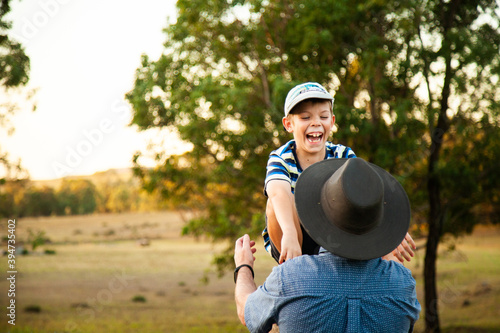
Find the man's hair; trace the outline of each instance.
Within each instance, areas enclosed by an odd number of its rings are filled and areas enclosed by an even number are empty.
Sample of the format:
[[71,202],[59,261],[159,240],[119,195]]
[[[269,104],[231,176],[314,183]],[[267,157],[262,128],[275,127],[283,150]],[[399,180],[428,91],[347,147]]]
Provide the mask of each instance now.
[[[292,114],[297,114],[298,110],[300,110],[305,103],[312,103],[313,105],[327,102],[332,106],[332,101],[326,99],[314,98],[310,98],[302,101],[297,104],[290,110],[289,115]],[[333,115],[333,110],[332,113]]]

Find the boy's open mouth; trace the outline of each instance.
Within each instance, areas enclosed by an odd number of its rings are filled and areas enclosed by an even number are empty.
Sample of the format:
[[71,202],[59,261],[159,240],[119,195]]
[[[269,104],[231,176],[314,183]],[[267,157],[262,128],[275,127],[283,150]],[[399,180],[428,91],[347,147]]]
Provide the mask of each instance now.
[[312,133],[306,134],[306,137],[309,142],[313,143],[317,143],[321,141],[323,136],[323,134],[319,132],[316,132]]

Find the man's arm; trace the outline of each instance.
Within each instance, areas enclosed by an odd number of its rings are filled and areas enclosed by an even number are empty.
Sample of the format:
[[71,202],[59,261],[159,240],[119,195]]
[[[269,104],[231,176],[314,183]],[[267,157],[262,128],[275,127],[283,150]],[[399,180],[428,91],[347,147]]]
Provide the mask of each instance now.
[[[245,266],[244,266],[239,269],[236,282],[235,291],[235,298],[238,316],[242,324],[246,326],[244,312],[245,314],[245,306],[248,296],[257,289],[251,269]],[[249,235],[245,235],[236,241],[234,259],[236,267],[246,264],[253,268],[255,258],[253,255],[257,250],[254,248],[255,242],[250,240]]]

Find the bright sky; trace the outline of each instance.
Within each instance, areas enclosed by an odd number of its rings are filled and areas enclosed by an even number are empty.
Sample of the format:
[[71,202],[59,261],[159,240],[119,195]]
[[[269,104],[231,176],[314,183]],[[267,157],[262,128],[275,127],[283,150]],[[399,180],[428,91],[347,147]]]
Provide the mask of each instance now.
[[140,133],[134,128],[128,126],[131,119],[131,109],[123,97],[133,86],[135,71],[140,66],[140,57],[144,52],[156,60],[161,53],[166,36],[162,31],[170,18],[170,22],[175,21],[175,0],[51,0],[25,1],[11,0],[12,11],[7,18],[13,22],[12,36],[22,43],[31,61],[30,88],[38,89],[33,99],[37,106],[36,112],[32,112],[25,106],[10,119],[15,131],[9,138],[4,133],[0,133],[1,149],[9,153],[11,160],[21,159],[22,166],[27,169],[32,179],[52,179],[67,175],[78,175],[89,174],[114,168],[130,167],[133,154],[138,150],[144,150],[153,133]]

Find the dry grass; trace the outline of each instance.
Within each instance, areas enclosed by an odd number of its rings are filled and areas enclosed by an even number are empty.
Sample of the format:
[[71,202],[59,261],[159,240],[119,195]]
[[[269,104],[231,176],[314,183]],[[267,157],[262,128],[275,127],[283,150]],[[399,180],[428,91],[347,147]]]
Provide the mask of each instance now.
[[[17,239],[26,239],[28,228],[45,231],[53,243],[43,246],[56,251],[56,255],[44,255],[40,253],[17,257],[16,303],[17,307],[16,328],[10,332],[219,332],[246,332],[237,319],[234,303],[232,274],[228,274],[221,279],[216,277],[211,262],[213,254],[225,247],[187,237],[180,237],[180,229],[183,222],[178,214],[167,212],[145,214],[124,214],[26,219],[17,220]],[[260,284],[271,270],[273,260],[261,251],[258,257],[260,265],[256,279]],[[6,306],[7,280],[1,279],[0,286],[2,293],[1,307]],[[41,306],[41,313],[27,313],[23,310],[30,305]],[[139,246],[136,237],[150,238],[150,246]],[[0,333],[12,328],[3,318],[0,322]],[[112,236],[101,236],[102,229],[116,231]],[[143,296],[147,302],[132,302],[134,296]],[[0,267],[5,273],[7,260],[4,256]],[[210,282],[206,285],[205,277],[210,277]],[[73,229],[83,230],[75,235]],[[130,233],[131,228],[138,234]]]
[[18,219],[17,224],[16,231],[20,238],[26,240],[28,235],[28,230],[39,231],[45,231],[50,240],[55,243],[107,242],[116,240],[149,238],[147,239],[178,239],[184,220],[178,213],[170,212],[136,212],[134,213],[127,213],[99,214],[72,216],[63,216],[27,218]]
[[[183,221],[177,213],[159,212],[23,219],[17,221],[17,240],[26,239],[28,230],[44,230],[53,243],[43,246],[56,251],[56,255],[33,254],[17,257],[16,305],[17,313],[15,329],[7,323],[5,316],[0,321],[0,332],[145,332],[246,332],[237,319],[233,297],[234,286],[231,273],[220,279],[215,276],[211,262],[213,254],[222,249],[224,244],[213,245],[207,242],[179,236]],[[444,332],[500,332],[500,230],[479,228],[474,235],[466,237],[456,242],[456,251],[448,251],[449,242],[440,247],[440,258],[438,263],[441,321]],[[256,282],[261,284],[274,265],[273,261],[262,249],[262,244],[257,244]],[[419,300],[423,303],[422,267],[424,254],[422,249],[409,266],[417,279]],[[3,277],[0,281],[0,306],[5,310],[7,282]],[[25,312],[25,308],[33,304],[41,308],[41,313]],[[140,246],[136,241],[140,238],[150,239],[150,246]],[[0,269],[6,273],[7,257],[2,258]],[[135,296],[143,296],[147,302],[133,302]],[[417,331],[423,330],[423,319],[418,322]],[[206,275],[211,279],[208,284],[203,282]],[[2,220],[2,231],[7,226]]]
[[[500,228],[494,227],[478,226],[472,236],[467,236],[456,239],[445,240],[439,247],[439,256],[437,265],[440,321],[444,332],[500,332]],[[417,290],[418,298],[423,307],[424,302],[423,283],[423,264],[425,249],[417,251],[417,257],[408,266],[412,271],[417,281]],[[424,327],[423,312],[415,330],[422,333]]]

